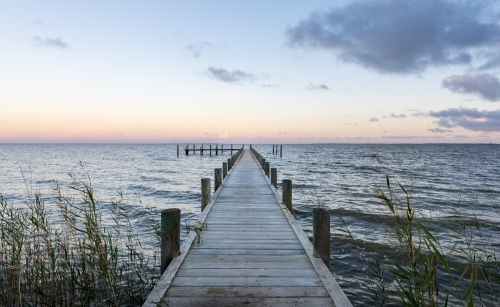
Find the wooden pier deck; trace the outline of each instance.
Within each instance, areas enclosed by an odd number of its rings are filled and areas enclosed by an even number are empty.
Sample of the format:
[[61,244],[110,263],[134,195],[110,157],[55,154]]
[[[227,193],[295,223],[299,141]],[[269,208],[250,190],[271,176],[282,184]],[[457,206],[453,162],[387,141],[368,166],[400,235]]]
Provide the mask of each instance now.
[[148,299],[144,306],[154,306],[159,302],[164,306],[333,306],[352,306],[321,259],[312,256],[312,245],[286,207],[280,204],[278,194],[262,171],[250,150],[246,149],[223,181],[221,186],[212,197],[212,201],[205,209],[199,219],[209,226],[201,233],[202,243],[197,245],[194,232],[185,241],[181,247],[181,254],[172,261]]

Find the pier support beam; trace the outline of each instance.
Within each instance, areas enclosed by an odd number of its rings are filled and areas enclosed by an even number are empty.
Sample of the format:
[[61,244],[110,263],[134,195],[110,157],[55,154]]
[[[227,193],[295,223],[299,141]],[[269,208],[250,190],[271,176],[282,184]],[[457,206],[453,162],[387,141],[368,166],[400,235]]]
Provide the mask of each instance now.
[[220,168],[216,168],[214,174],[214,193],[218,189],[222,182],[222,169]]
[[277,187],[277,168],[271,168],[271,183],[276,189]]
[[169,209],[165,209],[161,211],[161,254],[160,271],[162,275],[174,257],[180,256],[180,231],[181,213],[180,209],[174,208]]
[[313,211],[313,257],[321,258],[326,265],[329,269],[331,268],[330,253],[330,213],[327,209],[321,208],[314,208]]
[[211,179],[209,178],[202,178],[201,181],[201,192],[202,196],[201,201],[201,212],[202,210],[202,213],[206,206],[210,201]]
[[270,175],[270,162],[265,162],[265,166],[264,168],[265,174],[269,179]]
[[292,210],[292,180],[287,179],[283,179],[285,180],[282,180],[282,202],[287,206],[290,211]]
[[223,180],[227,175],[228,171],[228,162],[223,162],[223,178],[222,176]]

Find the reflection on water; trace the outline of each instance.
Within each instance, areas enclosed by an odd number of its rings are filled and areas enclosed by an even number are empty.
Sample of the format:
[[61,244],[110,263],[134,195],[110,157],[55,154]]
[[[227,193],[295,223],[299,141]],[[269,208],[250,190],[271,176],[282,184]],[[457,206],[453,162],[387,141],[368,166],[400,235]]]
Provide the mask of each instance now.
[[[411,191],[413,206],[425,222],[432,215],[434,223],[445,226],[458,207],[465,218],[464,223],[473,224],[473,214],[481,221],[486,236],[494,238],[494,246],[498,247],[500,243],[494,234],[499,232],[500,160],[500,146],[491,145],[430,144],[426,145],[283,145],[283,158],[272,154],[272,145],[253,145],[273,166],[278,168],[278,184],[284,178],[293,180],[294,200],[298,220],[307,235],[311,236],[312,206],[326,206],[332,211],[332,271],[355,306],[371,302],[366,286],[367,261],[375,257],[389,258],[394,255],[386,227],[391,221],[389,213],[384,205],[373,196],[377,187],[385,184],[384,172],[392,176]],[[3,179],[0,183],[0,192],[8,197],[10,203],[22,205],[27,195],[25,181],[28,187],[50,198],[53,179],[65,187],[72,182],[67,173],[82,174],[78,161],[82,161],[101,200],[108,201],[117,197],[116,190],[122,191],[127,201],[130,214],[142,206],[150,206],[160,209],[171,207],[181,208],[184,220],[190,223],[198,218],[200,211],[200,179],[206,177],[213,178],[213,168],[222,167],[222,162],[227,161],[229,154],[214,156],[204,155],[176,156],[176,145],[0,145],[0,167]],[[439,236],[444,244],[451,244],[452,240],[442,228]],[[153,231],[138,223],[138,233]],[[375,156],[381,158],[382,164],[377,163]],[[352,238],[345,232],[346,227],[351,232]]]

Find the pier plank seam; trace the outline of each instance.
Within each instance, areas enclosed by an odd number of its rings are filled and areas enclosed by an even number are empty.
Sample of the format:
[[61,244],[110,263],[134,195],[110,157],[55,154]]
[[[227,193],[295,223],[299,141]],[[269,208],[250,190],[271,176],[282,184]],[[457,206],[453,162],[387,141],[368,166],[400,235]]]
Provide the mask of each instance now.
[[[271,179],[266,176],[264,170],[260,169],[271,188],[276,199],[300,242],[306,252],[308,257],[316,271],[331,298],[336,306],[352,307],[352,305],[341,288],[338,284],[330,271],[321,258],[317,258],[313,256],[313,245],[303,231],[292,214],[288,209],[287,206],[280,201],[280,196],[277,190],[271,182]],[[258,163],[257,158],[252,154],[253,159]]]
[[[173,259],[152,290],[149,295],[143,306],[156,306],[163,301],[164,296],[170,287],[173,279],[183,263],[197,236],[196,231],[191,230],[185,240],[181,245],[180,250],[181,254]],[[226,178],[223,179],[221,184],[212,196],[210,201],[200,215],[198,222],[204,223],[209,213],[221,192],[226,182],[230,177],[234,169],[231,169],[227,174]],[[236,161],[240,159],[240,155]]]
[[[258,163],[247,162],[242,165],[233,182],[229,184],[226,193],[224,187],[236,168],[232,168],[198,220],[203,223],[208,219],[210,224],[205,237],[208,241],[197,247],[192,244],[196,236],[192,231],[181,247],[181,256],[174,259],[143,306],[153,306],[162,299],[170,306],[238,306],[242,304],[254,306],[352,306],[322,260],[312,256],[312,245],[286,207],[282,205],[276,190],[264,173],[258,177]],[[258,199],[261,204],[251,202],[255,190],[262,195]],[[245,160],[257,160],[251,152],[245,151],[248,155]],[[248,175],[255,180],[247,184],[245,180]],[[264,223],[255,223],[254,219],[264,219]],[[235,166],[243,156],[243,151]],[[209,217],[212,212],[218,215]],[[244,226],[239,230],[238,225]]]

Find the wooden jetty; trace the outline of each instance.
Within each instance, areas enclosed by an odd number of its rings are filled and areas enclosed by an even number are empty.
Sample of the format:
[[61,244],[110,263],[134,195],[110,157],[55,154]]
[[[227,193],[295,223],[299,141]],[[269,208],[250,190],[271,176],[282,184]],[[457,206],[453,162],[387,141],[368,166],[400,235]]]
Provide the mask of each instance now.
[[[209,152],[211,156],[213,151],[217,156],[219,153],[224,154],[224,151],[228,152],[231,154],[238,151],[244,147],[233,148],[233,144],[230,144],[230,147],[226,146],[226,148],[225,149],[223,144],[216,144],[212,145],[212,144],[208,145],[208,146],[204,144],[198,145],[197,149],[195,144],[193,144],[191,148],[190,145],[186,145],[185,149],[184,149],[186,156],[190,153],[196,154],[196,152],[199,152],[202,156],[205,152]],[[177,156],[179,156],[179,145],[177,145]]]
[[[276,183],[270,180],[261,166],[268,166],[258,154],[253,154],[249,148],[237,153],[238,161],[228,159],[229,171],[208,203],[206,192],[202,193],[207,205],[202,199],[202,213],[198,221],[208,226],[201,233],[200,244],[195,232],[191,231],[180,248],[180,255],[174,253],[168,266],[143,306],[288,306],[352,306],[323,260],[313,255],[313,246],[296,221],[291,211],[291,189],[289,195],[283,198],[290,206],[283,204],[275,188]],[[329,232],[329,212],[328,214],[328,243],[330,237]],[[208,177],[202,183],[202,187],[207,185]],[[221,176],[217,168],[214,177]],[[276,182],[276,168],[272,176]],[[328,257],[326,261],[329,265],[329,242],[328,245]]]

